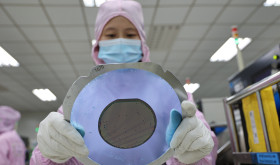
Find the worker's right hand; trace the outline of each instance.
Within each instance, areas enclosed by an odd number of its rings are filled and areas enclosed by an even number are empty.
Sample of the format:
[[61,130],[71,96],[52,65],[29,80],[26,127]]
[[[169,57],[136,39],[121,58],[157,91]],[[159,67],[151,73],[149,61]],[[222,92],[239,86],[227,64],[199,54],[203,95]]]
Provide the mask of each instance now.
[[64,120],[64,116],[57,112],[52,112],[40,123],[37,137],[38,145],[39,149],[43,156],[57,163],[62,163],[68,161],[72,156],[79,157],[88,156],[89,152],[86,146],[82,137],[79,133],[71,124]]

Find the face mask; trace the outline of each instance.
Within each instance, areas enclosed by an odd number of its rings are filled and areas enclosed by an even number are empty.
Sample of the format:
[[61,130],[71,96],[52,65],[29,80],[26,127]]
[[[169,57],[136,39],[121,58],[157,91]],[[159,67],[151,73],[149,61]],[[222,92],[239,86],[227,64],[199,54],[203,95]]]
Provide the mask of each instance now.
[[102,59],[106,64],[113,63],[130,63],[137,62],[142,59],[141,41],[140,40],[128,39],[120,38],[118,39],[107,40],[101,41],[99,43],[99,51],[98,58]]

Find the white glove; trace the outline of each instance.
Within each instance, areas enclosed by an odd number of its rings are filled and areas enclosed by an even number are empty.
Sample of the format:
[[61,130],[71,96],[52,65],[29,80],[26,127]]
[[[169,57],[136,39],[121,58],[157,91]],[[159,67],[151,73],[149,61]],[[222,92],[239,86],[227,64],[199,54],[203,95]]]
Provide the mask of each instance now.
[[39,150],[40,150],[43,156],[57,163],[61,163],[65,162],[74,156],[77,157],[88,156],[89,152],[85,145],[82,137],[79,133],[71,124],[64,120],[64,116],[57,112],[52,112],[40,123],[37,138]]
[[182,117],[183,119],[179,126],[176,130],[171,141],[170,146],[171,148],[175,149],[175,152],[174,157],[178,159],[181,162],[187,164],[195,163],[207,155],[211,152],[214,146],[214,143],[209,129],[204,125],[202,121],[198,119],[195,115],[196,111],[196,108],[194,104],[188,101],[183,101],[181,105],[182,109]]

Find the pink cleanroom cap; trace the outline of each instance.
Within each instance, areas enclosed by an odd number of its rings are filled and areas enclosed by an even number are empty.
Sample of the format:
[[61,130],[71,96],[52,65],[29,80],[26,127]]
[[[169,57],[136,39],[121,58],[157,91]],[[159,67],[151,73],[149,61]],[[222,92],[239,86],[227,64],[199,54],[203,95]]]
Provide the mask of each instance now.
[[19,112],[8,106],[0,106],[0,133],[2,133],[8,131],[13,130],[16,122],[20,119],[21,116]]
[[128,19],[136,28],[140,37],[141,41],[143,55],[142,60],[142,62],[150,62],[149,56],[150,52],[148,47],[146,44],[146,37],[144,29],[144,22],[142,9],[141,4],[135,1],[131,0],[108,0],[100,6],[96,19],[95,30],[95,38],[97,42],[93,45],[92,52],[92,56],[96,64],[106,64],[103,60],[98,58],[99,46],[98,47],[100,37],[105,26],[111,19],[117,16],[122,16]]

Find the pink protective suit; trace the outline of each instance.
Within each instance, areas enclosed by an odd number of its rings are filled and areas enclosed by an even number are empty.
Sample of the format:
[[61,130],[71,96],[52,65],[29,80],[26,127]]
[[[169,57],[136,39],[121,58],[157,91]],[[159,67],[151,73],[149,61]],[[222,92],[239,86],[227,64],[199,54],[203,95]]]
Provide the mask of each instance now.
[[0,106],[0,165],[24,165],[25,163],[25,155],[26,149],[24,143],[14,129],[16,123],[20,118],[20,113],[10,107],[6,106]]
[[[96,64],[104,64],[104,61],[98,58],[99,46],[98,47],[100,37],[102,33],[104,27],[108,21],[117,16],[122,16],[130,20],[133,25],[137,28],[141,41],[142,45],[142,49],[143,55],[142,62],[150,62],[149,56],[150,54],[149,48],[146,44],[146,36],[144,30],[144,23],[142,9],[141,5],[137,1],[123,0],[112,0],[104,3],[99,9],[96,20],[95,29],[95,37],[97,42],[93,45],[92,52],[92,56]],[[218,143],[215,134],[211,132],[215,145],[213,151],[208,155],[196,163],[194,164],[198,164],[208,165],[215,164],[217,153],[217,149]],[[57,164],[43,157],[39,150],[37,146],[33,152],[30,165],[34,165],[43,164],[41,165],[49,164],[53,164],[53,165]],[[77,165],[81,164],[74,158],[72,158],[63,164],[72,165]],[[201,112],[197,111],[196,116],[203,121],[206,126],[210,129]],[[172,158],[166,163],[169,165],[181,165],[176,159]],[[189,95],[190,100],[193,101],[190,93]],[[62,113],[61,107],[58,111]]]

